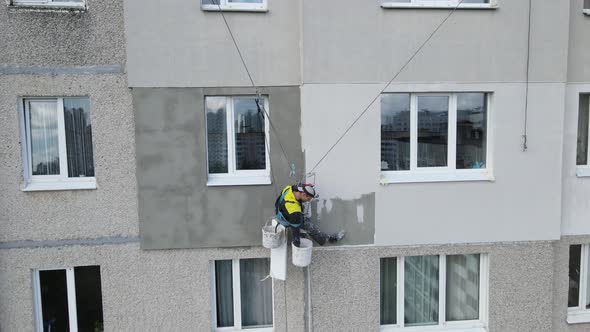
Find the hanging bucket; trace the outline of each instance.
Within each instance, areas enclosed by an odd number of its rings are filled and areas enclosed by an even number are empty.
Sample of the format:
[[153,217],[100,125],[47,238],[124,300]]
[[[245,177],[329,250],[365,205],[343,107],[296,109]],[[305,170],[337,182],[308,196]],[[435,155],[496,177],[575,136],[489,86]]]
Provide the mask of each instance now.
[[311,240],[302,238],[300,240],[300,247],[296,247],[292,242],[292,261],[294,266],[304,267],[308,266],[311,262],[313,244]]
[[270,249],[278,248],[282,244],[284,237],[284,226],[276,224],[278,226],[273,225],[267,221],[267,222],[262,228],[262,243],[263,247]]

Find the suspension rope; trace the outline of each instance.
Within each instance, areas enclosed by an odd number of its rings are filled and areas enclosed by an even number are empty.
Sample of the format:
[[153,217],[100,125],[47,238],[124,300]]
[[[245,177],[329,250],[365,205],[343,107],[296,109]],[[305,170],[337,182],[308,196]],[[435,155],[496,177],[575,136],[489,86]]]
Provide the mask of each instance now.
[[456,11],[463,2],[465,0],[460,0],[456,6],[452,10],[441,22],[432,32],[428,37],[412,55],[404,64],[395,74],[392,78],[385,86],[372,100],[365,108],[349,126],[344,132],[319,160],[312,168],[308,173],[313,173],[313,172],[327,156],[340,142],[344,137],[356,124],[367,112],[374,103],[378,100],[381,95],[411,62],[431,39],[447,21]]
[[528,121],[528,105],[529,83],[529,79],[530,57],[530,47],[531,25],[531,18],[532,0],[529,0],[528,15],[528,27],[527,42],[526,65],[525,101],[524,114],[524,125],[522,139],[523,137],[523,144],[522,146],[523,152],[526,152],[528,148],[528,137],[527,133]]

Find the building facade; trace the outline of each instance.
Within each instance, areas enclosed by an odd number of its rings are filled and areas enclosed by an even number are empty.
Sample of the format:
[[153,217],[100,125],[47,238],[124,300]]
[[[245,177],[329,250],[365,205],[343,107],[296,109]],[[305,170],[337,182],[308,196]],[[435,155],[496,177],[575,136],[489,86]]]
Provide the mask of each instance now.
[[[0,331],[273,331],[588,331],[590,327],[590,153],[588,148],[590,119],[590,0],[540,2],[496,0],[395,1],[181,0],[106,0],[41,1],[9,0],[0,9],[0,219]],[[264,279],[269,274],[269,251],[261,246],[260,228],[274,213],[274,200],[283,186],[301,179],[315,183],[320,195],[306,209],[312,220],[327,232],[348,231],[343,242],[314,248],[312,264],[305,269],[288,264],[287,281]]]

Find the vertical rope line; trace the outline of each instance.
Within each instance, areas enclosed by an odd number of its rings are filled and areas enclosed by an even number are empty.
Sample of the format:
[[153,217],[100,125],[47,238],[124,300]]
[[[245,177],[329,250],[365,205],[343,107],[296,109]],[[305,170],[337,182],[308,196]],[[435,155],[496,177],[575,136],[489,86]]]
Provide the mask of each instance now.
[[523,147],[522,145],[523,152],[526,152],[528,148],[528,136],[527,132],[528,122],[528,105],[529,83],[530,56],[530,46],[531,24],[532,0],[529,0],[528,15],[528,22],[527,45],[526,61],[525,92],[525,102],[524,113],[523,136],[522,134],[523,142]]

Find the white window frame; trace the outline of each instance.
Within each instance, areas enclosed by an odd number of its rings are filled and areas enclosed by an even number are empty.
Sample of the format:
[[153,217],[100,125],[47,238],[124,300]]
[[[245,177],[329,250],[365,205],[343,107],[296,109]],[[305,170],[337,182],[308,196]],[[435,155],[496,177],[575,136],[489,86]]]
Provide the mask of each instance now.
[[586,303],[588,299],[587,297],[588,279],[590,271],[590,267],[588,265],[588,261],[590,254],[590,244],[581,244],[580,267],[579,296],[579,302],[577,307],[568,307],[567,312],[567,323],[570,324],[582,323],[586,323],[590,322],[590,309],[583,308],[585,303]]
[[233,3],[229,0],[213,0],[218,2],[218,4],[203,4],[201,0],[201,7],[203,11],[240,11],[263,12],[268,12],[268,0],[262,0],[262,3]]
[[[400,2],[395,2],[386,0],[382,0],[381,7],[384,8],[451,8],[451,9],[456,7],[460,0],[443,0],[439,1],[435,0],[410,0],[406,3]],[[489,0],[489,3],[482,4],[474,3],[463,3],[457,8],[464,9],[494,9],[498,8],[497,0]]]
[[[576,165],[576,176],[579,177],[590,177],[590,117],[589,115],[588,131],[589,129],[588,138],[589,142],[586,144],[588,144],[587,153],[587,164],[585,165]],[[589,114],[590,112],[590,94],[588,94],[589,98],[588,97],[588,102]],[[577,132],[576,137],[576,141],[577,143],[577,138],[579,134],[579,132]],[[578,107],[578,112],[580,112],[581,107]],[[576,147],[576,154],[577,152],[577,145]],[[578,120],[579,118],[579,113],[578,115]]]
[[[24,182],[21,187],[21,191],[42,191],[65,190],[93,189],[97,189],[96,177],[84,177],[72,178],[68,177],[68,171],[64,113],[63,108],[63,102],[64,98],[80,98],[78,97],[25,97],[19,99],[19,105],[18,109],[20,130],[21,134],[21,151],[23,162]],[[25,118],[30,119],[27,103],[28,100],[54,102],[56,103],[58,118],[58,136],[60,167],[60,175],[32,175],[31,149],[29,121],[28,119],[25,124]],[[93,148],[93,155],[95,150]]]
[[[269,121],[264,113],[265,137],[265,162],[266,168],[263,170],[236,170],[235,143],[234,112],[234,100],[239,99],[250,99],[256,97],[249,95],[217,96],[212,95],[205,97],[205,116],[206,118],[206,97],[222,97],[226,98],[226,126],[228,150],[228,173],[209,173],[208,167],[209,163],[208,148],[208,140],[207,143],[207,170],[208,178],[207,185],[212,186],[256,185],[267,185],[272,183],[270,174],[271,170],[269,152],[270,151]],[[269,106],[268,96],[262,96],[264,108],[268,114],[270,113]],[[205,125],[207,122],[205,117]]]
[[75,289],[75,280],[74,267],[68,268],[57,268],[37,269],[33,270],[33,279],[34,291],[33,289],[34,299],[35,317],[36,325],[35,332],[44,332],[43,321],[42,306],[41,297],[40,278],[39,271],[52,271],[65,270],[66,272],[67,295],[68,305],[69,326],[71,332],[77,332],[78,325],[77,320],[76,294]]
[[[232,279],[233,297],[234,327],[217,327],[217,313],[216,290],[216,278],[215,261],[210,261],[211,297],[211,309],[213,328],[212,326],[212,331],[216,332],[239,331],[246,330],[249,332],[272,332],[274,328],[275,317],[274,308],[274,283],[272,283],[272,292],[273,322],[273,326],[269,327],[259,328],[242,327],[241,306],[241,296],[240,263],[239,265],[240,259],[231,259],[232,263]],[[253,259],[262,259],[267,257],[256,257]]]
[[86,9],[86,0],[82,2],[69,2],[49,0],[11,0],[9,5],[16,7],[31,7],[36,8],[43,7],[52,8],[75,9]]
[[[406,92],[398,94],[410,94],[410,170],[391,170],[381,171],[381,184],[400,183],[427,182],[472,181],[494,181],[492,153],[493,134],[491,128],[491,92],[455,92],[445,93],[441,92],[429,93],[410,93]],[[486,122],[487,126],[486,131],[486,167],[478,169],[456,169],[456,146],[457,114],[457,95],[464,93],[484,93],[486,97]],[[449,97],[448,118],[448,137],[447,166],[439,167],[417,167],[418,149],[418,117],[417,102],[418,98],[423,96],[440,96]]]
[[[396,307],[397,308],[396,319],[397,324],[380,325],[380,331],[385,332],[412,332],[433,331],[456,332],[486,332],[488,328],[487,322],[488,318],[489,259],[487,254],[479,254],[480,258],[479,269],[479,320],[456,321],[446,322],[446,257],[451,255],[439,255],[439,321],[437,325],[417,326],[405,327],[404,317],[405,315],[404,299],[405,300],[404,280],[405,256],[396,257],[397,270]],[[424,255],[427,256],[437,256],[435,255]]]

